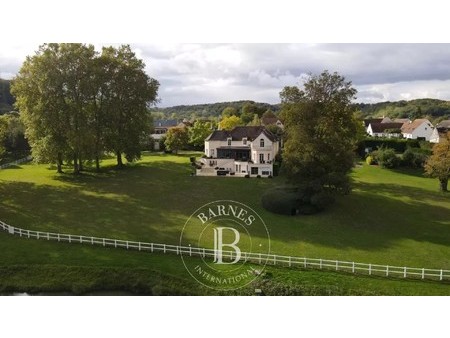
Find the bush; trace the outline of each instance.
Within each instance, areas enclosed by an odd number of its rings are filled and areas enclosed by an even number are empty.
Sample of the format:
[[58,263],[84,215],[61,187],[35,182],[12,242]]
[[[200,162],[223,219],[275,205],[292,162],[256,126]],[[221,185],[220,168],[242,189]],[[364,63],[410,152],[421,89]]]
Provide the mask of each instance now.
[[292,189],[282,187],[280,188],[274,188],[269,190],[263,194],[262,199],[262,205],[265,209],[269,211],[277,214],[290,215],[296,215],[299,202],[298,204],[298,194]]
[[249,174],[247,174],[243,177],[247,178],[250,178]]
[[375,160],[373,156],[367,156],[366,161],[366,162],[368,165],[372,165],[376,164]]
[[257,178],[261,178],[261,175],[257,175]]
[[401,161],[399,157],[395,153],[394,149],[388,148],[381,148],[375,152],[375,157],[377,161],[380,165],[381,167],[390,169],[395,168],[399,166]]
[[422,168],[425,162],[428,157],[428,151],[424,151],[421,149],[413,149],[409,148],[403,153],[402,158],[402,165],[407,167],[416,168]]

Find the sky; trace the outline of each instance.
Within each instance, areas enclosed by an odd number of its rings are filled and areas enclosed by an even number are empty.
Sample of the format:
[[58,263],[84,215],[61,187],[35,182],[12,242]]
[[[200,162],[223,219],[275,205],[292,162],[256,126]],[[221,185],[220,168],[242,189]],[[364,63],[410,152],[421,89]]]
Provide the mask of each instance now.
[[[293,44],[281,43],[209,43],[191,44],[185,43],[157,44],[135,43],[130,45],[138,57],[144,60],[147,74],[160,81],[159,100],[158,106],[162,107],[243,100],[272,103],[279,103],[279,93],[284,86],[301,85],[310,73],[319,74],[324,70],[335,71],[349,79],[358,91],[357,101],[369,103],[384,101],[409,100],[419,98],[432,98],[450,100],[450,44],[378,44],[374,43],[356,44],[335,43],[329,44],[297,43]],[[39,45],[29,44],[3,46],[0,52],[0,78],[11,79],[16,75],[27,55],[32,55]],[[108,44],[94,43],[97,50]]]

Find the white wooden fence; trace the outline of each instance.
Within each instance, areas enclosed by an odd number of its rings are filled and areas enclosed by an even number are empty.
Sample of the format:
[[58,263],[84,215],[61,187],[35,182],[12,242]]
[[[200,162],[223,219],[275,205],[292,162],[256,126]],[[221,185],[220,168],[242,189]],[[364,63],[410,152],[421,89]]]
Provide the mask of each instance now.
[[[241,260],[257,264],[266,264],[283,266],[319,269],[323,269],[376,276],[432,280],[445,281],[450,281],[450,270],[403,267],[362,263],[343,261],[279,255],[241,252]],[[141,251],[151,252],[174,253],[178,255],[184,255],[204,257],[215,257],[216,250],[195,247],[131,241],[76,235],[55,233],[27,230],[11,226],[1,221],[0,222],[0,230],[2,229],[10,234],[21,237],[72,243],[96,245],[107,247],[130,249]],[[234,251],[222,251],[222,256],[233,260]]]
[[19,164],[33,160],[31,155],[24,158],[20,159],[12,162],[1,165],[0,166],[0,170],[3,169]]

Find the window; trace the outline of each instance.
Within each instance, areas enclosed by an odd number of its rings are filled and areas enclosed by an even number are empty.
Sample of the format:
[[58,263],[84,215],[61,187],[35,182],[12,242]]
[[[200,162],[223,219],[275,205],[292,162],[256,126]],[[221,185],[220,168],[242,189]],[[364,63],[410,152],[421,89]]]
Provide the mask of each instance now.
[[268,175],[266,176],[270,175],[270,171],[264,170],[262,171],[262,175]]
[[270,161],[270,153],[268,153],[267,156],[267,161]]
[[251,167],[251,174],[253,175],[257,175],[258,173],[258,167]]
[[247,138],[243,138],[243,145],[247,145]]
[[228,146],[231,146],[231,143],[232,139],[230,138],[228,138],[227,141]]
[[264,154],[260,154],[259,157],[259,163],[264,163]]
[[264,140],[262,137],[260,140],[260,147],[264,147]]
[[211,149],[210,152],[210,156],[213,157],[214,155],[214,149]]

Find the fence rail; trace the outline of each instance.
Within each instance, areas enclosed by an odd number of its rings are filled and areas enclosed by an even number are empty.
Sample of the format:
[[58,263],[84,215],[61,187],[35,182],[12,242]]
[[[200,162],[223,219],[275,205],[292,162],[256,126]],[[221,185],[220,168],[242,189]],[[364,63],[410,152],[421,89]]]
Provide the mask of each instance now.
[[[264,264],[284,266],[330,270],[369,275],[387,277],[392,277],[429,280],[450,281],[450,270],[438,269],[416,268],[362,263],[354,262],[333,260],[269,254],[241,252],[240,260],[257,264]],[[96,245],[107,247],[121,248],[141,251],[152,252],[174,253],[178,255],[185,255],[201,257],[215,257],[218,252],[212,249],[171,245],[166,244],[129,241],[89,236],[65,234],[37,231],[27,230],[11,226],[1,221],[0,222],[0,229],[8,232],[9,234],[21,237],[72,243]],[[234,260],[236,254],[232,251],[221,251],[222,257]]]
[[33,160],[31,155],[24,158],[11,162],[1,165],[0,166],[0,170],[3,169],[19,164]]

